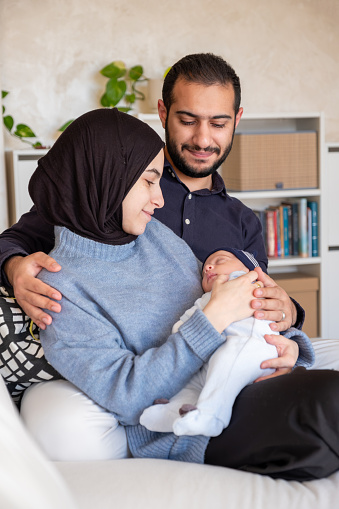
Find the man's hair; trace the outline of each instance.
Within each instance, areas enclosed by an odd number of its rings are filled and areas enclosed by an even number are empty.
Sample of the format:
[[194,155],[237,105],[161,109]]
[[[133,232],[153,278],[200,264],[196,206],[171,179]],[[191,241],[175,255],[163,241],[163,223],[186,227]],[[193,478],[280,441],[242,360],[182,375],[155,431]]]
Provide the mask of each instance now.
[[235,114],[236,116],[240,108],[241,96],[241,88],[239,78],[232,67],[221,57],[210,53],[190,54],[181,59],[171,67],[164,80],[162,93],[163,97],[163,101],[168,113],[174,100],[173,88],[178,79],[182,79],[191,82],[201,84],[206,86],[217,85],[227,86],[232,85],[235,94],[234,107]]

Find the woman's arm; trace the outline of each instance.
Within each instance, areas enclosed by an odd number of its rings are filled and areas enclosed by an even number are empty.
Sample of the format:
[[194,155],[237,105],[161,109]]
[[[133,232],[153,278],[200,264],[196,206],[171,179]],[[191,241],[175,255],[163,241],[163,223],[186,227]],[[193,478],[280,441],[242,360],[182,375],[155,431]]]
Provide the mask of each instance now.
[[[161,336],[162,326],[158,325],[159,330],[153,336],[158,339],[150,344],[150,334],[146,326],[144,332],[139,332],[133,325],[133,311],[129,315],[127,323],[119,323],[105,317],[105,312],[87,300],[72,302],[63,296],[62,313],[54,315],[52,323],[40,336],[47,359],[65,378],[72,382],[96,402],[115,414],[119,421],[125,425],[137,424],[142,411],[160,397],[170,398],[179,391],[211,356],[224,340],[216,327],[215,315],[220,314],[224,317],[216,321],[221,323],[222,330],[234,319],[238,320],[253,313],[250,307],[253,288],[252,281],[257,275],[253,272],[224,285],[219,281],[218,290],[211,299],[210,318],[198,309],[191,318],[181,326],[180,331],[167,337]],[[144,321],[147,325],[147,316],[143,316]],[[226,305],[232,298],[232,304]]]

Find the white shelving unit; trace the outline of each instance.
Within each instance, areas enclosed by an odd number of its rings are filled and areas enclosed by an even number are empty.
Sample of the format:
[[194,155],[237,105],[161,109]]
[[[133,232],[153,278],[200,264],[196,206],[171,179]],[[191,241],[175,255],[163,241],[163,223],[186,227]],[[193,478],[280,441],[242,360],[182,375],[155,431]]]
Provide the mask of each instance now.
[[31,208],[33,204],[28,192],[28,185],[30,178],[37,166],[37,160],[47,153],[47,150],[39,149],[26,149],[20,150],[6,151],[6,171],[8,200],[9,224],[11,225],[17,222],[21,216]]
[[324,196],[326,196],[323,207],[323,213],[326,218],[323,227],[323,235],[325,238],[325,244],[322,259],[322,264],[325,269],[323,272],[323,285],[324,289],[322,302],[326,315],[325,324],[323,328],[323,337],[329,339],[339,339],[338,304],[339,300],[338,296],[339,282],[338,270],[339,264],[339,226],[338,203],[339,175],[339,143],[328,143],[326,146],[326,164],[324,174]]

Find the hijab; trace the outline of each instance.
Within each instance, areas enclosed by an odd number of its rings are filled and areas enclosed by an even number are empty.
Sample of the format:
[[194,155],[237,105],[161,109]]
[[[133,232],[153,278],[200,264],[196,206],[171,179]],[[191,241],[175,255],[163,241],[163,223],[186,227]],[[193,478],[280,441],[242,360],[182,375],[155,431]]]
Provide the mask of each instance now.
[[81,116],[68,127],[45,156],[39,160],[37,168],[29,181],[29,193],[37,209],[38,215],[50,224],[64,227],[81,236],[107,244],[118,245],[130,243],[136,236],[124,232],[122,228],[122,202],[130,190],[147,167],[163,147],[163,142],[156,132],[143,122],[114,108],[94,110]]

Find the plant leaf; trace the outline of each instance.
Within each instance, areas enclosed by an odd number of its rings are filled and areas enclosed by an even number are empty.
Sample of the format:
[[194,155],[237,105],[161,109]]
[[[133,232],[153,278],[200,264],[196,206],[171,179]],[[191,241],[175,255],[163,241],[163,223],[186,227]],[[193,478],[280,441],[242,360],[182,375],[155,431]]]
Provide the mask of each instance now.
[[61,126],[58,130],[59,132],[63,132],[73,121],[74,119],[67,121],[66,123]]
[[34,143],[32,146],[37,149],[42,148],[46,148],[40,143],[42,142],[37,141],[39,142]]
[[126,92],[127,87],[126,82],[122,80],[118,81],[117,79],[110,79],[107,84],[106,87],[106,96],[110,104],[110,106],[116,106],[119,102],[124,96]]
[[36,137],[35,133],[32,131],[30,127],[24,124],[18,124],[16,127],[15,135],[22,138],[31,137]]
[[100,100],[101,105],[106,108],[107,107],[111,107],[110,102],[106,94],[103,94]]
[[164,73],[163,77],[164,79],[170,70],[172,66],[171,66],[167,68]]
[[124,63],[119,61],[115,61],[108,65],[103,68],[100,72],[102,75],[108,78],[115,78],[117,79],[124,76],[126,72],[126,69]]
[[122,112],[126,113],[132,110],[131,109],[130,107],[117,107],[118,110]]
[[132,67],[129,72],[129,78],[134,81],[136,81],[140,79],[142,77],[143,73],[143,67],[139,65]]
[[6,97],[9,93],[8,91],[3,91],[2,89],[2,99]]
[[126,94],[125,97],[126,102],[131,103],[131,104],[135,102],[136,98],[136,96],[133,92],[132,94]]
[[8,115],[3,117],[3,121],[6,128],[10,131],[12,130],[14,124],[14,120],[12,116]]

